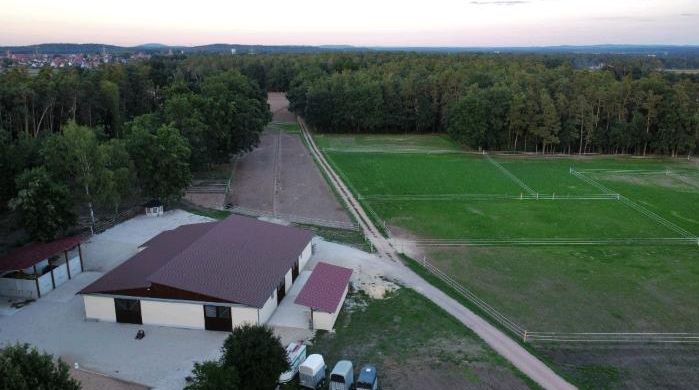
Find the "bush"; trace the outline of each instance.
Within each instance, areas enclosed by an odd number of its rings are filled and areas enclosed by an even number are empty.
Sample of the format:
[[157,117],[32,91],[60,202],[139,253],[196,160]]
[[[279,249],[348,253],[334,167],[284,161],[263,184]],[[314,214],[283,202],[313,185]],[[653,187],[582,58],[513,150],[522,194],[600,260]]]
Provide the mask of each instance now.
[[68,367],[60,358],[55,364],[52,355],[41,353],[27,344],[17,344],[0,350],[0,389],[27,390],[76,390],[81,388],[79,382],[70,377]]

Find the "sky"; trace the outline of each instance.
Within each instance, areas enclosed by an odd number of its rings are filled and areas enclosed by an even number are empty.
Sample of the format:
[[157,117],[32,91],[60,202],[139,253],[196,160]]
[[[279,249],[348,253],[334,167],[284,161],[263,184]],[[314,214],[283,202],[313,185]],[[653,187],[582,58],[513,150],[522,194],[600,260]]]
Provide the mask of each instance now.
[[244,0],[122,0],[118,1],[88,0],[0,0],[0,45],[21,45],[57,42],[114,44],[127,46],[150,43],[188,46],[215,43],[306,45],[347,44],[362,46],[531,46],[609,44],[699,44],[699,0],[423,0],[354,0],[350,1],[322,0]]

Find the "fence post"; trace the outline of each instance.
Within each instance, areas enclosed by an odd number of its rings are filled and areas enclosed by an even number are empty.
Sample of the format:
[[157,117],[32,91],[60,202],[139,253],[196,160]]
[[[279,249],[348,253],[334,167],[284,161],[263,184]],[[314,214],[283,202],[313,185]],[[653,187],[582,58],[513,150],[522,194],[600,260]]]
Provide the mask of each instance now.
[[526,343],[527,343],[528,333],[527,329],[526,331],[525,329],[523,336],[523,342]]

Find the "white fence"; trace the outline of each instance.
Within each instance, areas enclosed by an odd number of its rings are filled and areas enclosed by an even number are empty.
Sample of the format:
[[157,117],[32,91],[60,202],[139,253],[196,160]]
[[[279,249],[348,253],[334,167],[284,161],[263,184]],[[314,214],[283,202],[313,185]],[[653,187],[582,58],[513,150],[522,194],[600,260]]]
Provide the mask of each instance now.
[[666,343],[684,344],[699,343],[699,333],[640,332],[549,332],[534,332],[528,330],[487,303],[472,292],[461,285],[448,275],[432,264],[426,258],[417,262],[433,275],[441,280],[488,316],[491,320],[518,337],[525,343],[542,343],[546,342],[557,343],[633,343],[637,344]]
[[510,194],[470,194],[464,193],[462,194],[416,194],[394,195],[387,195],[383,194],[360,196],[359,199],[373,201],[448,201],[471,200],[620,200],[620,195],[615,193],[603,194],[583,194],[577,195],[549,193],[540,193],[526,194],[522,193],[518,195]]
[[462,239],[433,239],[401,240],[397,241],[397,245],[410,245],[418,247],[476,247],[499,246],[588,246],[592,245],[647,246],[660,246],[683,245],[699,246],[699,239],[695,237],[667,238],[661,237],[651,238],[608,238],[604,239],[590,238],[527,238],[505,239],[470,239],[466,238]]
[[271,212],[246,208],[236,206],[230,209],[234,213],[248,216],[257,217],[275,218],[298,224],[314,225],[319,226],[340,229],[358,231],[359,229],[358,225],[348,222],[321,219],[298,216]]
[[461,285],[445,273],[425,259],[418,263],[432,274],[441,280],[479,309],[489,316],[493,320],[506,329],[524,340],[526,333],[526,329],[491,306],[472,292]]

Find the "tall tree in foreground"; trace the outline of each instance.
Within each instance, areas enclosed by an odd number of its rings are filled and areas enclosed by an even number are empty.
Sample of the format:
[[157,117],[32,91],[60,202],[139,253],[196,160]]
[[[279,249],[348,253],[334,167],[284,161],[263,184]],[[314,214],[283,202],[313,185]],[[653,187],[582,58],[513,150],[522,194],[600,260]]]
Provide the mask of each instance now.
[[0,389],[27,390],[78,390],[82,387],[77,381],[70,377],[68,366],[59,358],[55,363],[51,355],[39,352],[27,344],[18,344],[5,347],[0,351]]
[[25,171],[16,179],[18,191],[17,196],[10,201],[10,207],[19,214],[22,225],[34,240],[45,241],[50,241],[75,224],[76,217],[72,210],[72,200],[68,189],[65,185],[54,182],[44,166]]
[[226,339],[222,348],[222,356],[218,362],[206,362],[196,365],[193,373],[195,377],[192,385],[188,386],[187,390],[227,389],[266,390],[275,388],[280,375],[289,369],[289,365],[285,349],[281,345],[279,338],[275,336],[270,327],[255,325],[245,325],[234,329],[232,334]]
[[202,363],[195,363],[193,370],[193,381],[184,389],[189,390],[235,390],[242,389],[236,370],[232,367],[222,365],[221,362],[213,361],[207,361]]
[[224,366],[234,367],[238,373],[240,380],[241,388],[253,390],[267,390],[275,387],[281,374],[289,369],[286,352],[280,342],[279,338],[275,336],[271,328],[264,326],[245,325],[236,328],[224,343],[221,361]]

